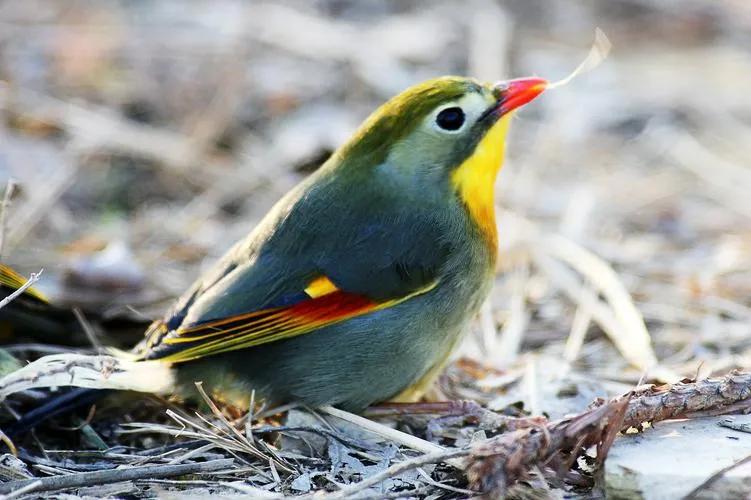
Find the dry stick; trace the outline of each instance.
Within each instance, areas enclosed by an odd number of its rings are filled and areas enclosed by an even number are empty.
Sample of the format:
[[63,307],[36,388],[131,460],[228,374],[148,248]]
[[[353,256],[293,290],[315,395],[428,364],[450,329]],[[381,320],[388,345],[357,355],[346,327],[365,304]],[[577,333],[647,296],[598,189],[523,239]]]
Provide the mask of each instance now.
[[0,379],[0,401],[13,394],[27,389],[70,386],[100,389],[115,389],[154,393],[169,393],[174,387],[174,374],[170,366],[162,362],[142,361],[137,362],[108,356],[67,353],[45,356],[8,374]]
[[258,458],[271,461],[281,468],[287,473],[294,473],[295,471],[291,468],[272,452],[269,456],[264,455],[255,445],[248,440],[246,436],[230,423],[215,403],[204,390],[202,382],[194,382],[199,393],[210,408],[212,412],[224,425],[225,429],[217,428],[220,432],[230,434],[227,438],[236,440],[251,451]]
[[586,411],[576,416],[552,422],[534,429],[525,429],[505,433],[474,445],[469,459],[468,474],[472,488],[484,491],[501,491],[513,483],[534,465],[547,462],[557,454],[565,452],[577,453],[585,447],[599,443],[598,460],[603,460],[615,436],[614,432],[640,426],[643,422],[656,422],[668,419],[687,418],[736,412],[751,407],[751,373],[731,372],[728,376],[687,383],[683,382],[671,385],[653,386]]
[[445,448],[414,436],[383,425],[363,417],[329,406],[324,406],[319,409],[323,412],[345,421],[349,422],[369,431],[412,449],[425,453],[435,453],[446,452]]
[[588,328],[592,320],[591,305],[597,300],[594,292],[588,289],[581,290],[581,301],[576,310],[572,323],[569,334],[566,340],[564,350],[564,358],[569,366],[576,361],[584,342]]
[[504,324],[496,341],[496,349],[492,351],[493,361],[507,367],[512,365],[518,356],[525,333],[531,316],[526,305],[526,300],[528,284],[530,278],[529,267],[526,261],[517,267],[511,275],[512,294],[510,299],[509,318]]
[[4,246],[5,236],[7,229],[7,213],[15,187],[15,182],[10,178],[7,183],[5,191],[0,208],[0,262],[2,262]]
[[407,415],[422,415],[429,414],[445,416],[457,416],[476,418],[478,429],[491,430],[495,432],[502,432],[524,428],[538,426],[548,421],[545,417],[511,417],[489,410],[473,400],[455,400],[453,401],[421,402],[417,403],[385,403],[369,407],[365,412],[366,417],[398,416]]
[[97,337],[97,335],[91,323],[89,322],[80,308],[74,306],[73,312],[77,320],[89,341],[97,354],[106,354],[107,352]]
[[0,493],[6,494],[35,483],[39,484],[34,488],[24,493],[50,491],[64,489],[85,487],[133,480],[171,477],[189,474],[218,471],[232,466],[235,459],[220,459],[200,463],[145,466],[80,473],[34,479],[14,481],[0,485]]
[[10,500],[14,498],[17,498],[23,495],[36,489],[36,488],[43,483],[39,480],[37,480],[23,487],[18,489],[7,495],[1,496],[2,500]]
[[654,386],[635,393],[629,405],[624,421],[624,428],[637,427],[644,422],[654,422],[668,419],[689,418],[711,415],[719,415],[739,411],[751,405],[751,372],[734,372],[720,378],[712,378],[689,383],[677,383],[672,385]]
[[751,433],[751,423],[739,423],[732,420],[734,419],[725,419],[725,420],[718,422],[718,426],[734,430],[740,432],[747,433]]
[[43,272],[43,268],[37,273],[31,273],[27,281],[20,287],[12,293],[0,301],[0,310],[16,298],[21,295],[36,282],[38,281]]
[[467,469],[467,475],[470,481],[470,488],[484,492],[492,492],[502,494],[511,485],[526,474],[531,467],[546,464],[558,455],[567,452],[578,453],[583,449],[596,445],[604,452],[598,452],[598,460],[602,460],[615,435],[620,430],[628,403],[628,396],[570,418],[562,419],[534,429],[526,429],[502,434],[472,446]]
[[12,440],[1,430],[0,431],[0,442],[4,443],[8,448],[11,454],[16,457],[18,456],[17,448],[16,447]]
[[718,471],[686,495],[682,500],[694,500],[698,499],[701,492],[710,487],[719,480],[727,473],[736,468],[751,462],[751,455],[750,455]]
[[323,497],[335,499],[355,497],[369,488],[409,470],[428,464],[443,462],[447,463],[453,459],[457,459],[469,454],[469,449],[448,449],[423,455],[397,463],[379,473],[372,475],[360,482],[342,489],[339,491]]

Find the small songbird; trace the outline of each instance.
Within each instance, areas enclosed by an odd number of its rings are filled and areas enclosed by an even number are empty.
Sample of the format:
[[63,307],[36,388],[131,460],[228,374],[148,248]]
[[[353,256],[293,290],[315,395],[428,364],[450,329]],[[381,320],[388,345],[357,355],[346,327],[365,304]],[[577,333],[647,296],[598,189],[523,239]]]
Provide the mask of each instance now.
[[247,237],[238,243],[182,296],[163,319],[154,323],[134,351],[137,360],[158,360],[166,365],[174,393],[195,393],[194,380],[231,401],[246,401],[251,392],[273,403],[295,401],[312,406],[331,405],[357,412],[376,402],[413,400],[420,397],[439,372],[490,290],[497,252],[497,235],[494,206],[494,183],[502,162],[511,112],[538,96],[548,85],[542,78],[526,78],[488,84],[464,77],[441,77],[413,86],[384,104],[313,174],[283,197]]

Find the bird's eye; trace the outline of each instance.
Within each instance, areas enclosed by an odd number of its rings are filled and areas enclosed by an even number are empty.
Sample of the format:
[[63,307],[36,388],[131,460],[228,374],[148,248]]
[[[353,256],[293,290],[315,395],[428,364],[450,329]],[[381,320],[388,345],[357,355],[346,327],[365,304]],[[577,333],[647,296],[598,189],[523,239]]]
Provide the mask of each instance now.
[[460,107],[450,107],[439,112],[436,118],[436,124],[442,129],[450,131],[456,131],[465,123],[465,115],[463,111]]

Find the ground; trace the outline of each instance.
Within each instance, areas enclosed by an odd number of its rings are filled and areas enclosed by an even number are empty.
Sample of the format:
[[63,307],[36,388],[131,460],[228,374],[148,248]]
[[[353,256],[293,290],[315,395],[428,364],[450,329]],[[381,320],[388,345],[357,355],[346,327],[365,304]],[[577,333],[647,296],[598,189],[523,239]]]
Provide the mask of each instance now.
[[[499,178],[497,198],[501,245],[496,287],[458,355],[440,382],[442,397],[477,400],[489,409],[519,416],[544,414],[553,419],[583,411],[593,399],[626,393],[641,380],[655,382],[723,374],[749,365],[751,352],[751,173],[746,162],[751,155],[751,8],[745,1],[588,1],[356,2],[332,0],[274,3],[231,1],[59,2],[41,0],[0,4],[0,181],[16,183],[5,216],[2,260],[26,274],[45,268],[39,287],[57,304],[79,307],[85,315],[106,317],[101,341],[124,346],[138,341],[140,324],[159,316],[199,273],[252,228],[277,198],[321,163],[373,108],[411,83],[443,74],[470,75],[489,80],[534,74],[554,80],[566,76],[586,55],[598,26],[611,38],[613,53],[597,69],[542,97],[515,117],[506,164]],[[227,474],[124,482],[106,494],[150,496],[165,488],[200,494],[207,488],[238,494],[255,487],[290,494],[337,487],[382,470],[412,453],[388,443],[324,440],[309,459],[301,448],[281,446],[278,438],[255,439],[214,430],[180,405],[167,416],[164,401],[137,399],[125,414],[103,408],[83,430],[47,430],[21,446],[20,463],[0,465],[4,479],[18,479],[19,470],[38,476],[111,467],[115,463],[163,464],[172,461],[203,463],[234,456],[242,466]],[[385,491],[464,497],[468,483],[448,465],[389,480]],[[477,423],[433,421],[399,418],[400,429],[447,446],[479,438]],[[10,336],[8,350],[25,362],[53,349]],[[175,441],[173,434],[185,423],[204,427]],[[123,434],[124,424],[138,422],[139,434]],[[54,450],[75,447],[76,453],[63,460]],[[272,422],[251,419],[267,435]],[[201,415],[218,419],[208,407],[200,407]],[[527,481],[540,489],[539,473]],[[310,427],[307,412],[296,413]],[[280,462],[269,469],[269,456]]]

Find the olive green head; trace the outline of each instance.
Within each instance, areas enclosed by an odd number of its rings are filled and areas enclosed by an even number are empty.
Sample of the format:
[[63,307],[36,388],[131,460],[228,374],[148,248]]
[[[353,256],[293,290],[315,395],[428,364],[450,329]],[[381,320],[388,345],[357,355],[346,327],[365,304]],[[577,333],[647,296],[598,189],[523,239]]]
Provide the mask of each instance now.
[[[457,167],[472,154],[479,143],[501,118],[520,105],[529,101],[544,89],[545,81],[540,79],[516,80],[491,84],[464,77],[447,76],[426,81],[407,89],[384,104],[370,116],[353,136],[337,153],[339,159],[356,160],[367,158],[367,164],[376,165],[386,162],[415,172],[434,171],[448,171]],[[520,96],[525,98],[521,103]]]

